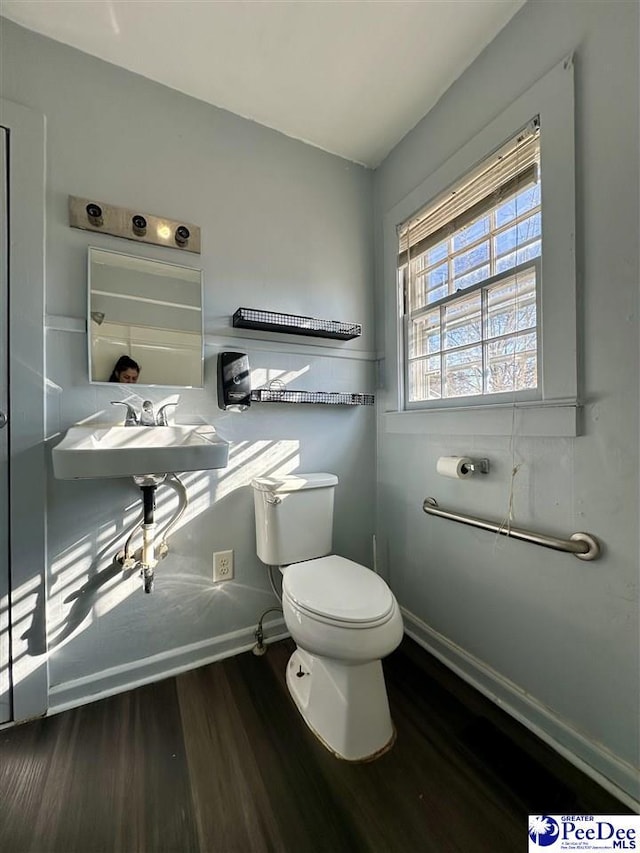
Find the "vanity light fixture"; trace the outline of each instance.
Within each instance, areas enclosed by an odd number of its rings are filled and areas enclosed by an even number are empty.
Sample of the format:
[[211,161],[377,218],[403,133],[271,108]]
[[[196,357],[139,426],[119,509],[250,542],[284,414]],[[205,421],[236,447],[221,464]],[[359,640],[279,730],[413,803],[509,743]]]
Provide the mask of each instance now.
[[138,242],[142,242],[198,254],[200,253],[200,230],[199,226],[179,220],[175,220],[134,209],[119,207],[103,202],[98,202],[88,198],[69,196],[69,223],[71,227],[91,231],[96,231]]

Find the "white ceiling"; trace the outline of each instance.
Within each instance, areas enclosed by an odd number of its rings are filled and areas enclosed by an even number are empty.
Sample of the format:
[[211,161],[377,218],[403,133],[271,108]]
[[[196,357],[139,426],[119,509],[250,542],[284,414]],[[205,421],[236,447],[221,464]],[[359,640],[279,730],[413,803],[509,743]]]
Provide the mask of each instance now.
[[197,0],[0,0],[0,13],[14,22],[153,80],[356,162],[374,167],[438,100],[523,4],[524,0]]

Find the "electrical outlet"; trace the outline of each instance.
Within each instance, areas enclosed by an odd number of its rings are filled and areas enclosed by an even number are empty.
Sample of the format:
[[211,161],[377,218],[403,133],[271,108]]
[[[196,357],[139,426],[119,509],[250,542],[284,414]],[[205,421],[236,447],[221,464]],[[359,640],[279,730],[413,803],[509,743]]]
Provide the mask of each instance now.
[[213,557],[213,579],[214,583],[231,580],[234,576],[233,550],[214,552]]

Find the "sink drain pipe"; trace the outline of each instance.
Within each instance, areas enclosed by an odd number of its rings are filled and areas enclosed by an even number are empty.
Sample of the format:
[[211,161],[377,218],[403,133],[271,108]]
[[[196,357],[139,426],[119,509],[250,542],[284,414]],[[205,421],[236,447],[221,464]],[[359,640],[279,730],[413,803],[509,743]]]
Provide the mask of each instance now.
[[[150,594],[154,588],[155,569],[159,561],[167,555],[169,548],[167,539],[170,531],[174,528],[184,513],[189,503],[187,491],[179,477],[175,474],[161,475],[136,475],[132,478],[142,493],[142,513],[131,529],[122,550],[114,556],[126,571],[138,567],[140,576],[143,580],[143,591]],[[164,482],[171,486],[178,495],[179,503],[178,509],[160,532],[160,543],[156,545],[158,526],[155,515],[156,505],[156,488]],[[132,542],[138,532],[142,533],[142,546],[138,552],[134,552]],[[139,560],[135,557],[139,553]]]
[[141,485],[143,501],[143,517],[142,532],[143,538],[141,564],[141,572],[143,579],[144,593],[151,593],[153,589],[154,577],[154,570],[157,563],[154,550],[155,524],[155,501],[156,485]]

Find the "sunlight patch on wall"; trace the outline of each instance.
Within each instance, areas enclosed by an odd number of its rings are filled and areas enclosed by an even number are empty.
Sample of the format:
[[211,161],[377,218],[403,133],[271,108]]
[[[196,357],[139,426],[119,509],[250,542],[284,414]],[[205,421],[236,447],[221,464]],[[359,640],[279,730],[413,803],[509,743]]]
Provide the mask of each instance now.
[[122,603],[126,599],[135,594],[145,595],[141,587],[141,581],[136,570],[131,573],[128,577],[123,577],[123,572],[118,572],[100,588],[99,594],[96,597],[93,611],[95,620],[97,620]]
[[251,370],[251,387],[255,389],[261,387],[268,387],[269,383],[275,381],[281,382],[285,385],[287,385],[310,371],[310,365],[308,365],[298,370],[291,370],[289,371],[271,368],[257,368]]
[[268,476],[283,476],[291,473],[299,468],[300,462],[299,450],[301,443],[297,440],[281,440],[273,442],[247,442],[238,450],[244,458],[244,462],[226,469],[220,478],[216,491],[216,502],[222,499],[235,490],[249,485],[254,478]]
[[[11,676],[14,684],[20,683],[42,665],[42,659],[29,653],[29,631],[33,624],[38,603],[38,592],[42,579],[38,576],[34,576],[15,590],[11,597],[12,646]],[[4,597],[2,603],[2,611],[8,610],[8,603]],[[44,607],[43,602],[39,604]]]
[[[13,626],[18,627],[24,620],[30,616],[33,608],[33,596],[37,594],[41,579],[39,576],[34,576],[19,587],[12,593],[11,600],[11,617]],[[8,609],[8,596],[2,598],[2,610]]]

